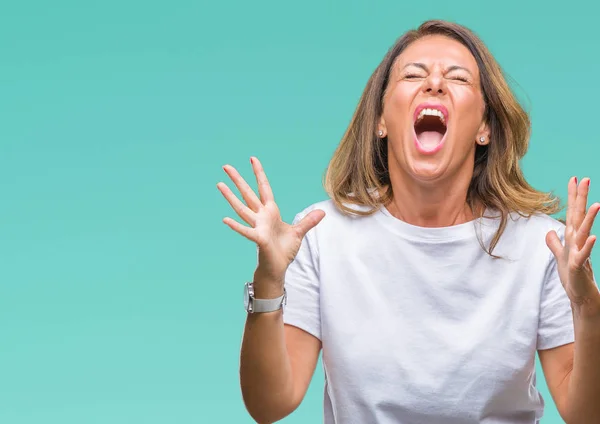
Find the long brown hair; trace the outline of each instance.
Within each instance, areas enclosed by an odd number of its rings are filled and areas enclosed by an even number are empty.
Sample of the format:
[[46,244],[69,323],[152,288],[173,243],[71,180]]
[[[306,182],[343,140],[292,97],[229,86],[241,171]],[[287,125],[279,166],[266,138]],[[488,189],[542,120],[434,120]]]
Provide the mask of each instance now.
[[[469,29],[458,24],[439,20],[430,20],[401,36],[389,51],[369,79],[350,123],[329,164],[324,180],[325,189],[336,205],[343,213],[368,215],[377,211],[381,205],[387,204],[393,196],[388,170],[388,147],[386,138],[381,139],[376,136],[377,124],[383,112],[383,100],[392,67],[397,57],[413,42],[428,35],[442,35],[458,41],[468,48],[478,64],[482,91],[486,107],[484,117],[490,129],[490,144],[476,146],[474,170],[467,197],[472,211],[490,209],[500,212],[500,225],[489,246],[483,247],[490,256],[505,229],[509,214],[513,212],[525,217],[538,213],[553,214],[560,210],[559,199],[550,193],[540,192],[531,187],[524,178],[519,162],[527,152],[531,127],[529,117],[512,92],[499,65],[482,41]],[[358,210],[347,205],[360,205],[370,207],[367,211]]]

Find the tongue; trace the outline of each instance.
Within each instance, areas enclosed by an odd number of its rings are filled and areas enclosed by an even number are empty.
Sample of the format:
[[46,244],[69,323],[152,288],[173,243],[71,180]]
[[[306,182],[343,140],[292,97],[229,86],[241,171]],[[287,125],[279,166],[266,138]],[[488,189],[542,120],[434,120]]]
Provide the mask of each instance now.
[[417,138],[422,147],[428,150],[432,150],[442,142],[443,134],[437,131],[425,131],[418,134]]

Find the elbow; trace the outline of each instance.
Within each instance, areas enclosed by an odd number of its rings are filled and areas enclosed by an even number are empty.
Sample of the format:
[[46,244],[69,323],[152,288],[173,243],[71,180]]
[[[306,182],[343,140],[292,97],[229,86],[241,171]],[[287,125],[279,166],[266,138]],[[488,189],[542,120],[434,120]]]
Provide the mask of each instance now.
[[278,421],[278,417],[277,417],[270,413],[266,408],[258,406],[259,407],[253,406],[250,402],[244,401],[245,406],[248,413],[253,420],[258,424],[271,424]]
[[270,408],[263,406],[254,407],[249,405],[248,403],[245,403],[246,409],[253,420],[258,424],[272,424],[281,420],[288,416],[292,411],[287,412]]
[[600,422],[600,415],[596,414],[592,419],[590,416],[582,417],[581,416],[575,417],[562,417],[565,423],[566,424],[585,424],[596,423]]
[[285,397],[278,397],[278,396],[267,398],[262,394],[252,393],[252,390],[242,390],[242,396],[245,407],[251,418],[258,424],[272,424],[285,418],[293,412],[296,408],[291,402],[287,402]]
[[583,424],[600,423],[600,405],[596,402],[592,403],[589,398],[584,401],[576,403],[572,402],[564,403],[558,409],[561,417],[566,424]]
[[255,412],[248,408],[247,409],[247,410],[250,416],[253,420],[255,422],[258,424],[271,424],[276,422],[278,420],[274,419],[271,419],[267,416],[260,415],[260,414]]
[[593,411],[583,413],[583,411],[575,413],[569,413],[561,414],[561,417],[566,424],[581,424],[600,423],[600,411],[597,410],[592,412]]

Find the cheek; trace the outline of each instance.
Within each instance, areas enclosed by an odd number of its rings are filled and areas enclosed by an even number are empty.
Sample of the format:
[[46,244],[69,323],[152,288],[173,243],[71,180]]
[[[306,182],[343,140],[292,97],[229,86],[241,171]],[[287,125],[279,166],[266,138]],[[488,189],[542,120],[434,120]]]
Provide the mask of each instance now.
[[384,109],[384,116],[386,120],[386,124],[391,128],[397,128],[412,122],[409,116],[409,113],[411,102],[414,97],[414,94],[407,85],[399,84],[395,88],[388,96]]
[[415,96],[417,91],[416,89],[416,84],[405,83],[398,83],[395,88],[391,94],[391,99],[393,103],[397,108],[402,109],[408,109],[410,106],[412,100]]
[[454,89],[450,91],[454,105],[461,109],[467,108],[471,110],[477,109],[482,103],[482,98],[481,94],[477,91],[466,86],[457,86],[459,87],[454,87]]
[[460,93],[455,93],[454,98],[455,113],[456,113],[458,117],[457,122],[462,129],[466,131],[477,131],[479,128],[483,119],[484,110],[485,110],[483,99],[480,94],[469,92],[462,92]]

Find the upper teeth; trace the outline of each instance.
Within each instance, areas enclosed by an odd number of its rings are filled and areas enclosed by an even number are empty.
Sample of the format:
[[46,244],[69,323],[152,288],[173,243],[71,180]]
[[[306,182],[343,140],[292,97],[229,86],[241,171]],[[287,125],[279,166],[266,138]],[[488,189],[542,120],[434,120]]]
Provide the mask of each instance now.
[[421,110],[417,118],[417,121],[421,120],[424,116],[428,115],[431,116],[438,116],[445,125],[445,119],[444,114],[440,111],[436,109],[431,109],[427,108]]

